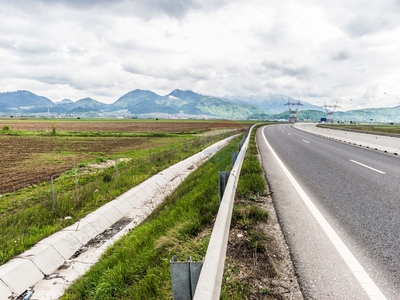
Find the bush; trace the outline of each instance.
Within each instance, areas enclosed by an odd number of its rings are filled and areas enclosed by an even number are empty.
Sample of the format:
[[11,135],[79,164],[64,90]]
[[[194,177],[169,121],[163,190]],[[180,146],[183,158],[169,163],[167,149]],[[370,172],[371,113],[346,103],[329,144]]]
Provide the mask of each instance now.
[[5,126],[2,127],[3,132],[4,131],[6,131],[10,130],[10,127],[5,125]]

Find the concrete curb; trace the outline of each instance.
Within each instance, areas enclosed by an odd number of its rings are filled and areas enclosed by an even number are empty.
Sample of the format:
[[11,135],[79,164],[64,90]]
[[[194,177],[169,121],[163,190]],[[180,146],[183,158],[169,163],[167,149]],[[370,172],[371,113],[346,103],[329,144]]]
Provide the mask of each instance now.
[[396,155],[400,154],[400,139],[395,137],[377,135],[354,132],[316,127],[316,124],[304,123],[297,123],[293,126],[300,130],[308,132],[331,139],[346,143],[363,147]]
[[[54,272],[68,260],[83,246],[98,235],[123,218],[130,215],[137,216],[145,210],[147,215],[156,207],[151,201],[151,198],[156,194],[163,193],[162,186],[178,177],[182,172],[188,170],[192,171],[196,169],[195,166],[203,162],[212,156],[229,143],[235,136],[223,140],[184,160],[162,171],[126,192],[72,225],[42,240],[33,247],[0,267],[0,300],[9,300],[9,296],[18,296],[43,279]],[[107,245],[102,247],[106,248],[111,243],[107,243]],[[151,205],[146,205],[149,201]]]

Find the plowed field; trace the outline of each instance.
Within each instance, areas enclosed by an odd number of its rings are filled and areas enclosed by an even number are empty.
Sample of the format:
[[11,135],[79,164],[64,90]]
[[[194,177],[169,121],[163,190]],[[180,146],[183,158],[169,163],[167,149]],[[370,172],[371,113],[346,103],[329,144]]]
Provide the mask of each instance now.
[[[16,190],[40,182],[48,180],[52,174],[55,178],[66,171],[75,167],[82,161],[115,154],[130,150],[147,149],[157,147],[171,143],[171,138],[123,137],[96,137],[56,136],[16,136],[0,135],[0,194]],[[146,122],[97,121],[93,122],[84,121],[68,122],[62,122],[56,121],[57,131],[79,132],[84,131],[105,132],[103,131],[118,132],[190,132],[196,130],[211,130],[223,128],[234,128],[245,129],[242,124],[231,122],[164,122],[160,121]],[[36,121],[0,120],[0,129],[4,126],[8,126],[13,130],[44,131],[51,131],[52,121]]]
[[103,132],[105,131],[114,132],[187,132],[197,130],[208,130],[224,128],[244,128],[243,124],[231,121],[164,121],[135,121],[83,121],[79,120],[75,121],[65,121],[40,120],[36,121],[28,120],[20,120],[0,119],[0,129],[4,126],[9,126],[10,129],[15,130],[49,131],[51,131],[53,122],[58,132],[59,131],[78,132],[82,131]]

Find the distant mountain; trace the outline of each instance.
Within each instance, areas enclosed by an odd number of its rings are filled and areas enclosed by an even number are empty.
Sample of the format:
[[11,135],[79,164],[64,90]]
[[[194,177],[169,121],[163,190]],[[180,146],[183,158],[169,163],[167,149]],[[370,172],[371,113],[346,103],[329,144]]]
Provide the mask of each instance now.
[[87,97],[79,100],[74,103],[75,107],[79,107],[83,108],[100,110],[109,108],[108,107],[108,105],[100,102],[91,98]]
[[[151,91],[136,89],[122,96],[112,104],[106,104],[90,98],[84,98],[75,102],[69,99],[65,99],[60,102],[54,102],[45,97],[39,96],[27,91],[21,91],[0,93],[0,115],[18,115],[53,116],[116,117],[151,117],[174,118],[213,118],[236,119],[283,120],[289,119],[288,99],[292,104],[299,102],[293,98],[278,94],[270,94],[266,96],[254,96],[245,98],[217,97],[199,94],[192,91],[185,91],[177,89],[166,95],[161,96]],[[376,108],[334,113],[333,120],[340,121],[370,122],[371,118],[375,122],[400,122],[400,106],[389,108]],[[321,117],[325,117],[327,112],[322,108],[302,101],[300,106],[293,105],[292,108],[298,108],[297,116],[299,120],[319,121]]]
[[68,104],[75,103],[70,99],[66,99],[68,98],[64,99],[63,100],[59,102],[56,102],[54,103],[58,105],[59,104]]
[[[256,105],[263,109],[265,114],[278,114],[289,110],[287,104],[289,99],[291,104],[296,104],[300,101],[286,95],[278,94],[270,94],[266,96],[255,95],[257,96],[244,97],[239,99],[232,97],[227,97],[232,101],[239,103],[249,103],[253,105]],[[317,106],[311,104],[300,100],[301,105],[295,106],[297,105],[291,105],[292,108],[298,108],[298,111],[307,110],[315,110],[324,111],[324,108]]]
[[149,105],[154,104],[161,96],[158,95],[153,92],[146,90],[142,90],[136,89],[122,96],[116,101],[113,104],[113,106],[122,109],[128,109],[128,110],[136,105],[141,102],[149,103]]
[[20,90],[21,91],[0,93],[0,111],[8,112],[17,111],[21,109],[26,109],[38,107],[45,107],[50,106],[55,104],[51,100],[45,97],[38,96],[28,91]]
[[119,98],[112,106],[115,108],[128,110],[132,114],[145,114],[156,113],[192,116],[199,116],[219,118],[238,119],[244,119],[252,114],[261,112],[260,108],[254,105],[233,103],[226,99],[203,95],[190,91],[184,91],[177,89],[164,96],[158,95],[150,91],[142,90],[135,90],[128,93]]
[[352,110],[345,112],[338,112],[334,114],[334,119],[341,121],[367,122],[383,122],[387,123],[394,122],[400,122],[400,106],[396,106],[389,108],[372,108],[357,110]]

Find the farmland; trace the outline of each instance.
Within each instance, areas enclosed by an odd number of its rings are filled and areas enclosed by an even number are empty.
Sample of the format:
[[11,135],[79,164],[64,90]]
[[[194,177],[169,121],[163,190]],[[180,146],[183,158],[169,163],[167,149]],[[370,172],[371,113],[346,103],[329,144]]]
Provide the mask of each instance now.
[[[50,176],[58,177],[59,175],[83,162],[100,161],[126,156],[135,151],[161,147],[173,143],[178,140],[189,139],[198,133],[219,129],[244,129],[243,124],[227,121],[221,122],[189,121],[127,121],[123,120],[107,121],[103,120],[95,121],[83,121],[21,120],[0,119],[0,129],[8,126],[9,130],[0,130],[0,153],[1,157],[0,168],[0,194],[17,190],[39,182],[49,180]],[[51,131],[55,127],[55,134]]]
[[[250,125],[231,122],[165,122],[161,121],[147,122],[111,120],[65,122],[52,120],[0,120],[0,153],[2,158],[0,165],[0,233],[4,239],[0,254],[0,263],[4,263],[15,255],[24,251],[45,237],[71,224],[146,179],[173,164],[197,152],[218,140],[233,133],[245,131]],[[54,180],[54,186],[50,184],[50,175]]]

